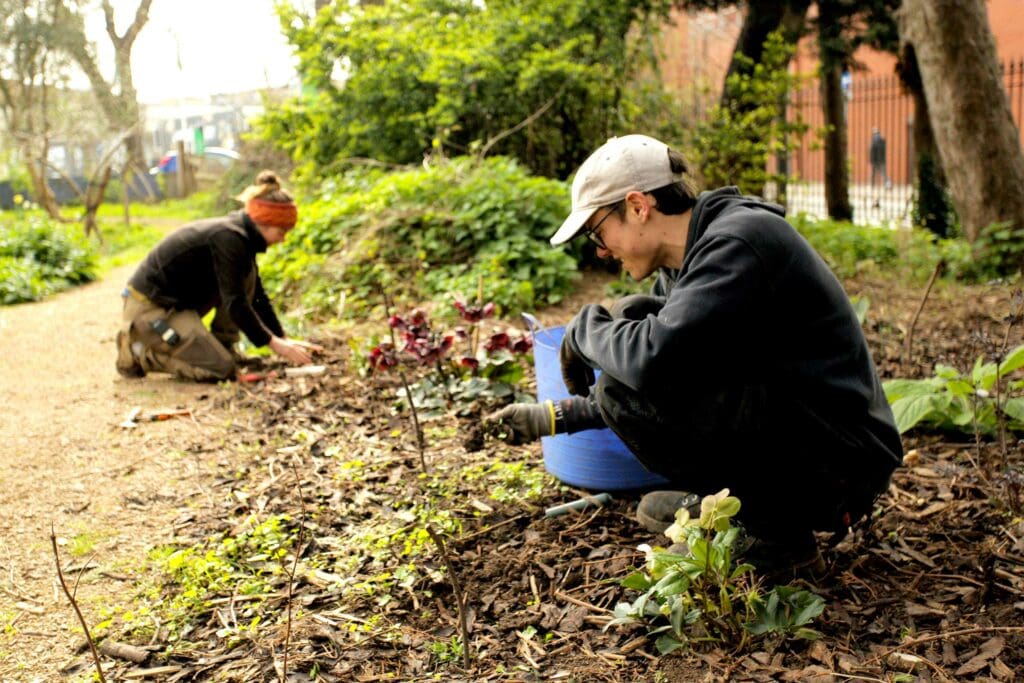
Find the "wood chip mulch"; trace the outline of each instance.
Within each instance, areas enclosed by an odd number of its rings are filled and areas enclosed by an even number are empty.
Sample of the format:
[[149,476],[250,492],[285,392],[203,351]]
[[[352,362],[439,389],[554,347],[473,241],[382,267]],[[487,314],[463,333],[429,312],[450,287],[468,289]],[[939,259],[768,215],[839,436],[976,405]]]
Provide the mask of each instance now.
[[[427,472],[424,476],[407,413],[399,409],[396,376],[358,377],[343,352],[327,357],[328,371],[321,377],[279,378],[234,387],[220,406],[230,419],[223,447],[251,453],[247,467],[230,471],[190,502],[174,541],[178,546],[214,549],[224,533],[236,536],[274,515],[286,515],[295,540],[282,558],[246,558],[246,571],[259,570],[266,589],[255,595],[240,594],[231,584],[210,595],[184,628],[164,624],[144,636],[127,626],[109,636],[150,652],[143,664],[105,656],[108,680],[217,681],[278,681],[286,663],[291,681],[801,681],[1014,681],[1024,668],[1024,521],[1021,517],[1024,448],[1015,436],[1003,445],[966,436],[911,434],[905,440],[907,460],[880,501],[875,522],[827,552],[828,574],[801,580],[826,600],[826,611],[814,626],[823,634],[817,642],[763,640],[741,653],[708,646],[660,657],[642,628],[604,628],[616,603],[636,597],[617,583],[643,560],[638,543],[666,543],[644,531],[632,518],[638,494],[618,494],[604,507],[547,519],[543,509],[586,494],[564,486],[542,471],[539,446],[511,447],[491,438],[471,453],[463,445],[489,406],[424,421]],[[969,368],[975,356],[1003,342],[1009,292],[997,287],[933,292],[916,327],[912,357],[903,356],[903,335],[921,292],[893,292],[884,281],[851,282],[849,287],[873,300],[865,327],[882,376],[929,376],[935,361]],[[451,646],[461,633],[456,602],[437,547],[422,532],[425,519],[443,533],[468,607],[470,667]],[[162,588],[167,601],[181,589],[171,581]],[[301,553],[294,581],[289,581],[296,545]],[[82,674],[92,665],[86,652],[75,667]],[[346,348],[342,340],[324,340],[333,348]]]

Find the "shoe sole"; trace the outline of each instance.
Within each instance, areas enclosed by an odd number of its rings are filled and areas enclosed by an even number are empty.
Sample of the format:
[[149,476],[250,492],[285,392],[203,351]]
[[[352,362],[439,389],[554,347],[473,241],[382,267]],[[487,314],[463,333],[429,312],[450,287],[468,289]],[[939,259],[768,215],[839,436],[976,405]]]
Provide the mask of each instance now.
[[123,344],[124,335],[124,331],[122,330],[117,333],[116,340],[116,344],[118,352],[117,360],[115,366],[119,374],[124,378],[133,379],[144,377],[146,373],[145,371],[131,352],[130,348]]

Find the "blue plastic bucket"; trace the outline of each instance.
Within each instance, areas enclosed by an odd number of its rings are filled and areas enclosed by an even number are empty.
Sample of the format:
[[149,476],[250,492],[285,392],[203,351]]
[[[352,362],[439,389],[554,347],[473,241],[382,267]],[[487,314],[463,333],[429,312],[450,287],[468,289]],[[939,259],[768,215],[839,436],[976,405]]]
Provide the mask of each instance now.
[[[651,488],[666,484],[666,479],[645,469],[619,438],[608,428],[542,438],[543,459],[546,470],[563,482],[580,488],[599,490],[623,490]],[[565,331],[565,327],[539,328],[535,318],[529,315],[528,320],[534,332],[534,357],[539,401],[551,400],[556,401],[570,397],[562,379],[559,355],[560,344]]]

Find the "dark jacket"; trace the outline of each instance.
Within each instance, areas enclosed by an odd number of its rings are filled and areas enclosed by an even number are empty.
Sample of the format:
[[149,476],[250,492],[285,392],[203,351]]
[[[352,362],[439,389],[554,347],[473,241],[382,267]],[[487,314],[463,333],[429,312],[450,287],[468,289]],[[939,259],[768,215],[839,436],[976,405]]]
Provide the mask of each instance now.
[[889,471],[901,462],[902,445],[858,320],[843,289],[824,261],[783,217],[782,208],[755,198],[741,196],[734,187],[701,194],[692,214],[685,257],[679,270],[661,269],[653,293],[666,299],[660,311],[641,320],[613,319],[604,307],[587,304],[567,327],[566,340],[591,365],[654,402],[673,407],[680,392],[700,393],[708,387],[753,385],[765,387],[800,407],[793,426],[827,432],[847,452],[866,450],[879,455],[872,460]]
[[[166,237],[148,254],[128,282],[132,287],[158,305],[178,310],[196,310],[202,315],[214,307],[223,308],[254,345],[265,346],[273,335],[283,336],[283,330],[263,288],[256,262],[256,254],[266,252],[267,244],[251,219],[243,212],[235,212],[225,217],[202,220],[183,226]],[[251,302],[246,293],[245,282],[250,275],[255,275],[255,292]]]
[[880,133],[873,133],[869,147],[869,152],[870,162],[872,166],[880,168],[884,167],[886,163],[886,142]]

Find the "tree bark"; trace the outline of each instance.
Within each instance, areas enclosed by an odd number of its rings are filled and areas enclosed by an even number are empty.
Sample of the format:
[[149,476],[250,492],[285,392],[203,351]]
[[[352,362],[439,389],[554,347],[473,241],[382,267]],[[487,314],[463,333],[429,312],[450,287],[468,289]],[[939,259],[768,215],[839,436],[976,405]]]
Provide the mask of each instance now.
[[897,14],[902,46],[911,45],[916,55],[939,158],[949,183],[949,189],[968,239],[975,240],[986,226],[998,222],[1009,222],[1018,233],[1024,228],[1024,156],[999,71],[994,42],[988,22],[984,0],[905,0]]
[[940,237],[948,237],[953,213],[946,194],[946,179],[937,153],[934,133],[915,52],[912,45],[906,44],[899,50],[896,70],[903,86],[910,93],[914,106],[912,149],[917,183],[915,219],[920,221],[924,227]]
[[826,70],[823,64],[821,77],[822,103],[824,118],[827,127],[825,135],[824,153],[825,157],[825,194],[828,213],[829,217],[836,220],[852,220],[853,212],[849,197],[849,181],[847,147],[847,130],[844,94],[841,87],[841,66],[836,65]]
[[84,29],[71,37],[66,49],[88,78],[95,97],[108,122],[111,131],[121,131],[132,127],[137,131],[124,142],[128,166],[138,170],[146,168],[143,144],[142,122],[130,64],[131,50],[139,33],[148,20],[148,15],[152,0],[140,0],[132,23],[122,35],[118,35],[115,28],[113,8],[109,0],[103,0],[102,4],[107,34],[115,51],[115,74],[112,82],[108,82],[99,70],[93,50],[85,41]]
[[749,2],[741,30],[734,47],[727,72],[724,78],[720,102],[723,107],[729,107],[733,97],[728,87],[729,77],[739,71],[741,67],[737,55],[743,55],[749,58],[756,64],[760,63],[766,38],[775,31],[782,30],[787,42],[797,42],[802,32],[803,21],[811,0],[770,0],[762,2]]

